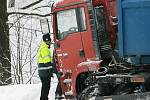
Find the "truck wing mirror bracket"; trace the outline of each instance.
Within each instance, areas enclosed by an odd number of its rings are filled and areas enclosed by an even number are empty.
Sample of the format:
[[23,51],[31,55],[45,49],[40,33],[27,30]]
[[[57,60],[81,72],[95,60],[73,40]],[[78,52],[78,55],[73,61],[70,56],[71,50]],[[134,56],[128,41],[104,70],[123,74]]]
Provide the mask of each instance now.
[[42,19],[40,19],[40,23],[41,29],[43,34],[49,34],[50,33],[50,29],[48,19],[46,18]]

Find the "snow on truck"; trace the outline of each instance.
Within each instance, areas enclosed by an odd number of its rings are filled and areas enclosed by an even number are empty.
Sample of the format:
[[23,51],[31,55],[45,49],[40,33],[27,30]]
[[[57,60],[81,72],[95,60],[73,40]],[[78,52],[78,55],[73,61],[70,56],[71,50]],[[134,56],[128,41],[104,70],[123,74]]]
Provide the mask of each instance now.
[[55,60],[57,67],[62,73],[60,78],[61,82],[62,90],[66,98],[76,98],[79,100],[87,100],[93,97],[97,97],[97,100],[150,100],[150,44],[150,32],[149,28],[150,22],[150,0],[63,0],[56,3],[52,6],[52,17],[53,31],[55,46]]

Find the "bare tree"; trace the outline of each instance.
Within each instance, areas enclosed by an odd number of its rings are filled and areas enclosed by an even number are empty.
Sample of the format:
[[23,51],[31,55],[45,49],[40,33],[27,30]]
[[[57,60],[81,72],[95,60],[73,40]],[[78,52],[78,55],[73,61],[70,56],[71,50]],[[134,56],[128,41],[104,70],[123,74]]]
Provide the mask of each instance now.
[[[33,17],[31,17],[25,16],[20,19],[21,20],[15,19],[19,21],[12,26],[10,30],[11,30],[10,34],[11,52],[12,61],[11,63],[13,67],[12,69],[13,69],[11,73],[12,73],[13,83],[17,83],[18,84],[22,83],[26,83],[30,82],[30,84],[32,80],[31,80],[35,74],[35,71],[37,71],[36,54],[37,54],[38,44],[35,40],[39,42],[40,42],[40,38],[38,41],[37,31],[34,29],[32,29],[33,25],[35,26],[35,20],[40,20],[38,19],[33,19]],[[18,18],[20,18],[20,16],[18,15],[15,16]],[[24,27],[30,26],[30,29]],[[41,34],[41,33],[42,32],[38,33]],[[12,32],[13,29],[13,34]],[[15,23],[15,20],[14,21]]]
[[[12,84],[29,83],[33,83],[35,78],[37,77],[37,56],[36,58],[38,46],[41,38],[37,38],[40,37],[41,37],[42,34],[40,29],[39,24],[41,17],[45,17],[50,16],[50,13],[46,14],[43,14],[31,12],[18,12],[14,11],[12,12],[7,13],[7,16],[13,21],[9,21],[9,27],[10,35],[9,33],[10,39],[10,44],[11,62],[9,59],[9,64],[11,65],[12,69],[11,71],[8,71],[11,75],[10,79],[11,78],[13,79]],[[22,9],[27,9],[37,4],[44,0],[38,0],[38,1],[21,8]],[[48,7],[49,10],[51,8],[47,5],[43,5],[35,8],[31,8],[34,10],[40,9],[43,7]],[[35,28],[36,24],[38,26]]]
[[10,65],[9,61],[10,63],[10,55],[9,46],[9,42],[8,27],[6,23],[7,21],[7,13],[6,0],[1,0],[0,3],[0,85],[4,85],[12,83],[11,82],[11,77],[10,79],[11,75],[11,72],[10,74],[11,69]]

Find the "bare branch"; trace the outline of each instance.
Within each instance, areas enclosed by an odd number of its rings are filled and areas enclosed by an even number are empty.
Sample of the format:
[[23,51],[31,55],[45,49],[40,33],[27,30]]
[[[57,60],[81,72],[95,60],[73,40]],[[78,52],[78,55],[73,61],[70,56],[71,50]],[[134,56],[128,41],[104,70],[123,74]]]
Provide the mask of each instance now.
[[36,31],[41,32],[43,31],[36,29],[32,29],[24,27],[15,26],[11,26],[14,27],[23,29]]
[[33,76],[35,73],[37,69],[37,66],[36,68],[32,74],[29,79],[26,83],[26,84],[30,82],[33,77]]
[[32,3],[26,6],[21,8],[22,9],[26,9],[31,7],[41,2],[42,1],[44,0],[39,0],[37,1]]
[[50,14],[43,14],[45,15],[34,13],[30,13],[18,12],[10,12],[7,14],[8,16],[14,14],[27,15],[31,15],[35,16],[44,17],[50,16],[51,12]]
[[32,10],[35,10],[40,8],[44,8],[48,7],[49,8],[51,6],[39,6],[41,7],[37,7]]

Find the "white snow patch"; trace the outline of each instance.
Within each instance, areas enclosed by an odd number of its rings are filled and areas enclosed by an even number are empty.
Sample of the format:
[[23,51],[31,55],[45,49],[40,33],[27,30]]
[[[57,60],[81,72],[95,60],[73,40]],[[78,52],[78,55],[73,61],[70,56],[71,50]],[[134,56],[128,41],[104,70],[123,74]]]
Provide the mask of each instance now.
[[[41,84],[21,84],[17,85],[13,85],[5,86],[0,86],[0,100],[40,100],[41,86]],[[52,100],[56,100],[54,99],[55,95],[55,92],[58,81],[56,77],[56,74],[54,78],[52,78],[51,86],[49,94],[49,99]]]
[[98,61],[87,60],[87,61],[79,63],[78,65],[79,67],[82,66],[86,66],[84,65],[89,66],[99,64],[103,61],[102,60]]

